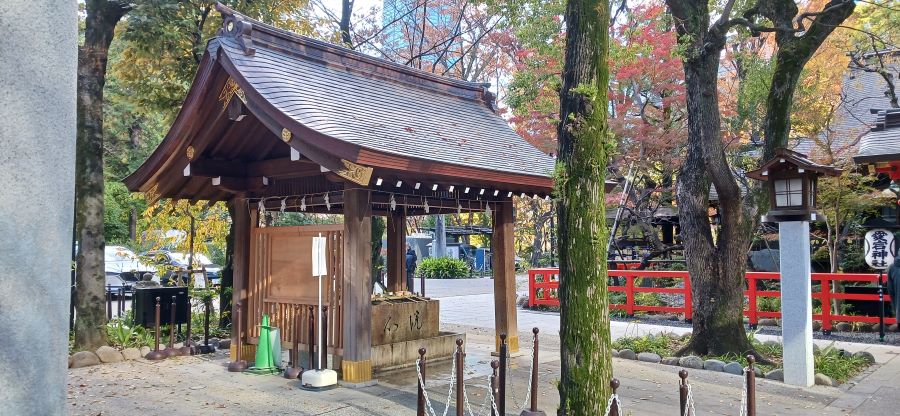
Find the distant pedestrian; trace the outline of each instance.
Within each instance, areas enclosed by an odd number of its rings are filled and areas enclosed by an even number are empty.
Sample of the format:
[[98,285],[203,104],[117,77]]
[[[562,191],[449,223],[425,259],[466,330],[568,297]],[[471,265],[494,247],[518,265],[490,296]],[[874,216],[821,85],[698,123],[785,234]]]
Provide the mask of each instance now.
[[414,292],[414,275],[416,270],[417,264],[417,257],[416,253],[408,243],[407,248],[405,261],[406,275],[407,291]]
[[891,298],[892,311],[895,317],[900,317],[900,256],[898,256],[888,270],[887,290]]

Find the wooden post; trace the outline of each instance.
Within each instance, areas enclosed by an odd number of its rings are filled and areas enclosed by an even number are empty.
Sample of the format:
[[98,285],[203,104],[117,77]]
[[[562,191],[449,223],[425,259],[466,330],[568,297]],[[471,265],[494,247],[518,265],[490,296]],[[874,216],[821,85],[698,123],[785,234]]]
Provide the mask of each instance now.
[[[250,236],[250,230],[252,222],[255,217],[255,211],[251,213],[251,209],[247,205],[243,196],[237,196],[229,202],[235,209],[234,228],[233,279],[232,304],[232,312],[233,316],[231,340],[231,362],[242,361],[242,351],[238,350],[240,329],[245,327],[243,322],[234,322],[234,320],[245,319],[248,315],[246,309],[247,303],[247,284],[249,276]],[[239,313],[237,307],[243,308]]]
[[371,267],[371,207],[369,203],[369,191],[362,189],[352,189],[343,191],[344,201],[344,282],[343,299],[344,303],[343,320],[344,341],[342,366],[343,380],[347,383],[366,383],[372,380],[371,351],[371,294],[372,290]]
[[232,350],[232,360],[228,366],[228,372],[241,372],[247,369],[249,365],[243,358],[243,344],[242,342],[243,336],[242,305],[238,303],[233,305],[234,317],[233,324],[237,327],[234,330],[236,334],[237,344]]
[[413,292],[413,288],[407,287],[406,280],[405,255],[406,251],[406,219],[404,213],[399,210],[389,211],[387,219],[387,290],[391,292],[398,292],[404,290]]
[[493,258],[496,347],[498,352],[500,347],[500,333],[508,334],[507,345],[509,353],[514,354],[519,351],[519,345],[516,309],[515,255],[514,238],[514,224],[512,199],[493,204],[494,211],[492,226],[493,232],[492,236]]
[[688,372],[683,369],[678,373],[681,380],[679,386],[680,410],[680,416],[687,416],[687,401],[688,391],[687,382]]

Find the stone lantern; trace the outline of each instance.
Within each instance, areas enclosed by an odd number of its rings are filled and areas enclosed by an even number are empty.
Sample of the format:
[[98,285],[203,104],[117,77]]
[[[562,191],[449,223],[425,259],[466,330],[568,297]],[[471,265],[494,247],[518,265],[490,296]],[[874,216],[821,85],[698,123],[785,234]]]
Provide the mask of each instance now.
[[775,157],[766,162],[756,170],[747,172],[747,177],[769,182],[767,192],[769,196],[770,211],[762,218],[764,222],[803,221],[816,220],[817,210],[816,199],[818,178],[823,175],[837,176],[841,173],[840,169],[815,163],[808,159],[805,155],[784,148],[780,148],[775,150]]
[[782,334],[783,343],[784,381],[789,384],[807,387],[814,383],[814,370],[812,340],[812,313],[810,248],[809,239],[809,221],[816,220],[816,198],[818,177],[823,175],[836,176],[842,171],[835,168],[818,164],[808,159],[805,155],[779,147],[772,159],[766,162],[758,169],[745,174],[750,178],[769,182],[768,190],[770,209],[761,219],[765,222],[777,222],[779,226],[779,245],[780,251]]

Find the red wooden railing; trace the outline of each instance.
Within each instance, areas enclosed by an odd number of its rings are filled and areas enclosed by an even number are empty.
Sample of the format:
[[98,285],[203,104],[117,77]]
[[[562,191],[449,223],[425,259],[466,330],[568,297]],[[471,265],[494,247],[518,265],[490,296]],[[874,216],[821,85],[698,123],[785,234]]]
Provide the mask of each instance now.
[[[630,316],[637,312],[659,312],[683,314],[685,320],[692,320],[692,302],[691,281],[687,271],[609,270],[608,275],[620,281],[624,278],[624,285],[609,285],[609,292],[625,292],[627,302],[610,304],[610,310],[623,310]],[[820,283],[819,290],[812,293],[812,298],[821,300],[822,312],[813,314],[813,319],[822,322],[822,330],[831,331],[834,322],[854,322],[877,323],[879,318],[875,316],[844,315],[832,310],[832,299],[849,300],[878,301],[878,294],[849,294],[834,291],[834,281],[853,282],[878,283],[878,274],[837,273],[812,273],[811,280]],[[540,306],[559,306],[559,300],[556,293],[559,286],[559,268],[537,268],[529,270],[529,307]],[[746,272],[747,288],[744,293],[748,300],[744,314],[748,317],[750,325],[756,326],[761,318],[781,318],[781,311],[758,311],[758,297],[781,297],[780,291],[766,290],[757,290],[757,281],[768,280],[780,280],[780,273],[774,272]],[[684,299],[684,306],[664,306],[642,305],[635,301],[635,293],[665,293],[682,295]],[[680,279],[684,283],[679,287],[646,287],[634,286],[637,278],[664,279]],[[897,323],[896,319],[888,317],[885,321],[886,325]],[[891,298],[885,293],[885,302]]]

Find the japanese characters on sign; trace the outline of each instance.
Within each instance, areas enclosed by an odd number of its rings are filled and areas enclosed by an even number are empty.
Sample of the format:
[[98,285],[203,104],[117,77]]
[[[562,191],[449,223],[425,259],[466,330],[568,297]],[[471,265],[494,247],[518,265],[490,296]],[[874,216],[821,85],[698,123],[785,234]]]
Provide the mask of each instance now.
[[895,241],[893,233],[888,230],[882,229],[875,229],[868,232],[865,237],[865,260],[870,267],[880,270],[887,269],[894,261],[896,250]]

